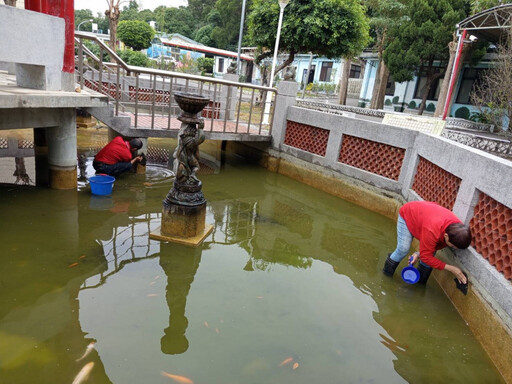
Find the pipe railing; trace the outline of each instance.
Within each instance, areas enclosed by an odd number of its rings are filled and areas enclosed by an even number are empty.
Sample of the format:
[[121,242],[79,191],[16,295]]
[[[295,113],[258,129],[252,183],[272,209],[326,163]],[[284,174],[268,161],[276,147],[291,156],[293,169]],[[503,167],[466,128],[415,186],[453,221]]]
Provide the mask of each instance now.
[[[93,34],[75,31],[77,80],[81,88],[87,87],[106,95],[114,106],[114,113],[117,117],[121,114],[131,116],[131,128],[168,129],[179,129],[180,123],[177,119],[180,110],[173,96],[175,92],[186,92],[199,94],[210,98],[210,104],[202,111],[202,116],[205,120],[205,132],[244,133],[260,135],[270,135],[274,113],[277,90],[273,88],[177,72],[128,65],[108,46]],[[84,43],[84,39],[99,47],[100,55],[96,55]],[[265,119],[266,93],[271,95],[269,116]],[[110,63],[104,60],[105,55],[110,57]]]

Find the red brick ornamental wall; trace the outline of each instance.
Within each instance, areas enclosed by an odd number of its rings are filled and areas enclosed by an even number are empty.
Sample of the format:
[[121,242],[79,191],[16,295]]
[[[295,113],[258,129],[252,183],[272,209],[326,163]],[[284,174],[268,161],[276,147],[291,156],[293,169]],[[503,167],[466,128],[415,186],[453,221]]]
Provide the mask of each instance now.
[[338,161],[345,164],[356,167],[381,176],[397,181],[400,175],[401,170],[405,154],[405,149],[400,148],[348,135],[343,135],[343,139]]
[[474,214],[470,222],[470,226],[473,237],[472,245],[475,249],[481,255],[500,272],[503,273],[506,279],[512,280],[512,210],[484,193],[481,192],[479,198],[478,202],[474,210]]
[[322,156],[325,156],[329,137],[329,131],[324,129],[291,121],[287,121],[286,136],[285,134],[284,144],[312,153]]
[[454,206],[461,183],[461,179],[446,171],[429,161],[420,156],[419,161],[412,188],[417,194],[427,201],[434,201],[446,208],[452,210]]

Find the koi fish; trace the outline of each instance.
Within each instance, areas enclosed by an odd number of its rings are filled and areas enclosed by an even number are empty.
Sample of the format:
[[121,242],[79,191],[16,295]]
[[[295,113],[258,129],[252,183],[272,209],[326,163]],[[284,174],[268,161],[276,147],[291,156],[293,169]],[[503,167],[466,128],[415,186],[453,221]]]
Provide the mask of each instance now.
[[149,187],[153,185],[152,183],[146,182],[145,181],[144,185]]
[[157,282],[153,281],[148,284],[151,286],[153,285]]
[[67,267],[69,268],[72,268],[78,265],[80,263],[77,262],[75,262],[71,264]]
[[218,328],[215,328],[215,331],[218,335],[220,332]]
[[292,362],[293,360],[293,358],[291,357],[289,357],[287,358],[280,363],[279,366],[283,366],[288,364]]
[[207,321],[205,321],[204,324],[206,328],[209,328],[209,325]]
[[295,362],[297,363],[294,363],[292,369],[295,370],[299,367],[299,363]]
[[154,297],[158,296],[158,294],[147,294],[147,297]]
[[83,255],[78,258],[80,259],[82,259],[86,258],[86,255]]
[[84,359],[95,347],[95,343],[93,340],[86,348],[85,352],[84,353],[80,358],[76,360],[78,362]]
[[171,374],[164,371],[162,371],[162,375],[165,377],[167,377],[181,384],[194,384],[194,382],[190,379],[186,377],[182,376],[176,375]]
[[94,362],[89,362],[81,369],[73,381],[72,384],[81,384],[85,382],[88,378],[94,366]]

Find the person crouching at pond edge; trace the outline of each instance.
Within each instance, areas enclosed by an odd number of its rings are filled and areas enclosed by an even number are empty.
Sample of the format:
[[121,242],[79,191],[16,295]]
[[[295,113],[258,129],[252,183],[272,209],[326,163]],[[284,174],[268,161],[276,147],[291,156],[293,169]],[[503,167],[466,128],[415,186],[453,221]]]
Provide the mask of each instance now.
[[117,136],[101,150],[95,157],[93,163],[94,168],[98,174],[106,174],[115,177],[119,176],[122,173],[132,170],[133,166],[142,160],[143,156],[137,156],[137,152],[142,146],[142,142],[140,139],[136,138],[129,140],[124,140],[121,136]]
[[467,283],[466,275],[457,267],[443,262],[435,257],[436,251],[446,247],[465,249],[470,245],[472,238],[469,228],[462,223],[453,212],[433,202],[421,201],[405,203],[400,209],[397,224],[397,246],[394,252],[389,254],[385,262],[383,271],[387,276],[392,276],[400,262],[408,255],[413,238],[417,238],[420,244],[419,251],[413,254],[412,265],[416,262],[419,255],[420,263],[418,269],[420,273],[419,283],[426,284],[433,268],[450,271],[463,285]]

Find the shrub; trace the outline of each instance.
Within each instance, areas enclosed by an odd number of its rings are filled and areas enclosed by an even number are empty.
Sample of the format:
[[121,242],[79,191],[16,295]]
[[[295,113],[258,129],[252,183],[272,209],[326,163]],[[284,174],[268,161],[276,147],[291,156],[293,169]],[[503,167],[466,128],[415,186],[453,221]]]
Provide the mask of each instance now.
[[398,104],[399,102],[399,96],[394,96],[392,100],[393,105],[394,104]]
[[385,99],[384,105],[385,104],[387,106],[388,106],[392,105],[392,101],[389,99]]
[[455,117],[458,118],[469,119],[470,113],[469,109],[466,107],[460,107],[462,108],[458,108],[455,113]]
[[116,52],[118,55],[126,64],[136,66],[143,67],[147,67],[150,65],[148,57],[144,53],[137,51],[133,51],[129,49],[119,50]]
[[413,100],[409,102],[408,107],[410,109],[416,109],[417,106],[415,101]]
[[435,112],[435,108],[436,110],[434,103],[429,103],[428,105],[427,103],[426,111],[431,112]]

